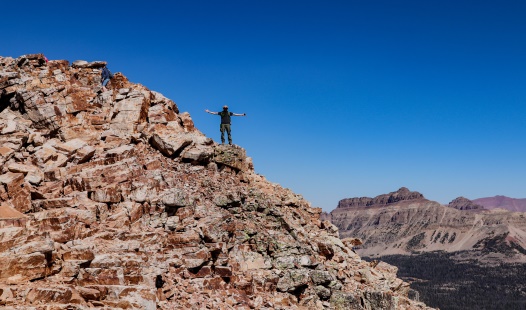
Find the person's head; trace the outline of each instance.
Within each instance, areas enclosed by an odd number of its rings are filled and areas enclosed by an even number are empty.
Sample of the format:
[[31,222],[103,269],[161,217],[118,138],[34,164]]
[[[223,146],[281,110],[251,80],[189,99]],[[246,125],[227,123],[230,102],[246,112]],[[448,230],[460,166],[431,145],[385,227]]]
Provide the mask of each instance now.
[[223,108],[223,110],[228,110],[228,106],[226,105],[224,105]]

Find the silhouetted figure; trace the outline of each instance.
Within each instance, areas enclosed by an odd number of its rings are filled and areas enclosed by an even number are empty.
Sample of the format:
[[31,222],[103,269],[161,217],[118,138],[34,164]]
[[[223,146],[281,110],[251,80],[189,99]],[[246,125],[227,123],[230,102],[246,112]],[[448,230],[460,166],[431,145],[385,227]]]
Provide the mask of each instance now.
[[220,115],[221,117],[220,131],[221,133],[221,141],[223,145],[225,142],[224,134],[225,130],[227,132],[229,144],[232,145],[231,130],[231,116],[246,116],[246,113],[240,114],[233,113],[228,111],[228,106],[224,105],[226,106],[223,106],[223,111],[219,112],[212,112],[207,109],[205,112],[215,115]]

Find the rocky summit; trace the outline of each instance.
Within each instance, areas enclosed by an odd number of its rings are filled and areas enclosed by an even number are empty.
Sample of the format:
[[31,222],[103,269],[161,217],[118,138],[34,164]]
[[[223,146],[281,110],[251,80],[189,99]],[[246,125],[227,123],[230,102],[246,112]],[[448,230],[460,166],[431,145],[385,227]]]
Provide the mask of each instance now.
[[479,210],[484,209],[484,207],[464,197],[458,197],[451,201],[448,205],[448,207],[453,208],[460,210]]
[[176,104],[159,93],[129,81],[120,73],[116,73],[105,92],[100,87],[100,70],[106,62],[46,60],[41,53],[15,58],[0,56],[0,306],[4,309],[294,309],[428,309],[425,305],[408,298],[409,285],[396,277],[396,268],[385,263],[371,265],[352,251],[352,240],[339,240],[338,229],[329,222],[320,220],[321,209],[312,207],[301,197],[254,172],[252,161],[241,147],[218,145],[195,128],[189,113],[180,113]]

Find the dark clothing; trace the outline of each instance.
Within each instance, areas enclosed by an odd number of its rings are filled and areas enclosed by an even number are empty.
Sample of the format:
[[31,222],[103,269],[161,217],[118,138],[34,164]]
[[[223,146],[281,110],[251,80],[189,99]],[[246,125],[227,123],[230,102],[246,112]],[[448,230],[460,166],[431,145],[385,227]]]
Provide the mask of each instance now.
[[234,113],[227,111],[222,111],[217,113],[217,114],[221,116],[221,124],[231,124],[231,117]]
[[106,67],[105,66],[102,70],[101,76],[103,81],[107,79],[111,79],[112,75],[108,68]]
[[221,139],[222,143],[226,142],[225,141],[224,134],[225,130],[227,133],[229,144],[232,144],[231,129],[231,125],[229,124],[222,124],[220,125]]

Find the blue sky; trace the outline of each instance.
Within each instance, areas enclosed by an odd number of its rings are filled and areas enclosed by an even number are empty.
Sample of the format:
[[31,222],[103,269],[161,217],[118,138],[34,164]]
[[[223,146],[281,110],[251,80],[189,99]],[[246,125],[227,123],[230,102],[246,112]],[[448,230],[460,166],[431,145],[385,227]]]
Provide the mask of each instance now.
[[447,203],[460,195],[471,199],[497,195],[526,198],[526,120],[526,1],[386,1],[256,1],[152,1],[25,1],[23,5],[10,1],[2,4],[0,55],[16,57],[25,54],[43,52],[49,59],[86,60],[105,60],[112,71],[121,72],[133,82],[140,83],[174,100],[181,111],[189,111],[198,129],[215,140],[219,141],[219,119],[204,112],[206,108],[218,112],[225,103],[234,112],[249,115],[233,119],[232,132],[234,143],[244,147],[253,159],[256,171],[271,181],[291,189],[326,211],[332,210],[340,199],[358,196],[374,196],[396,190],[403,186],[421,192],[429,199]]

